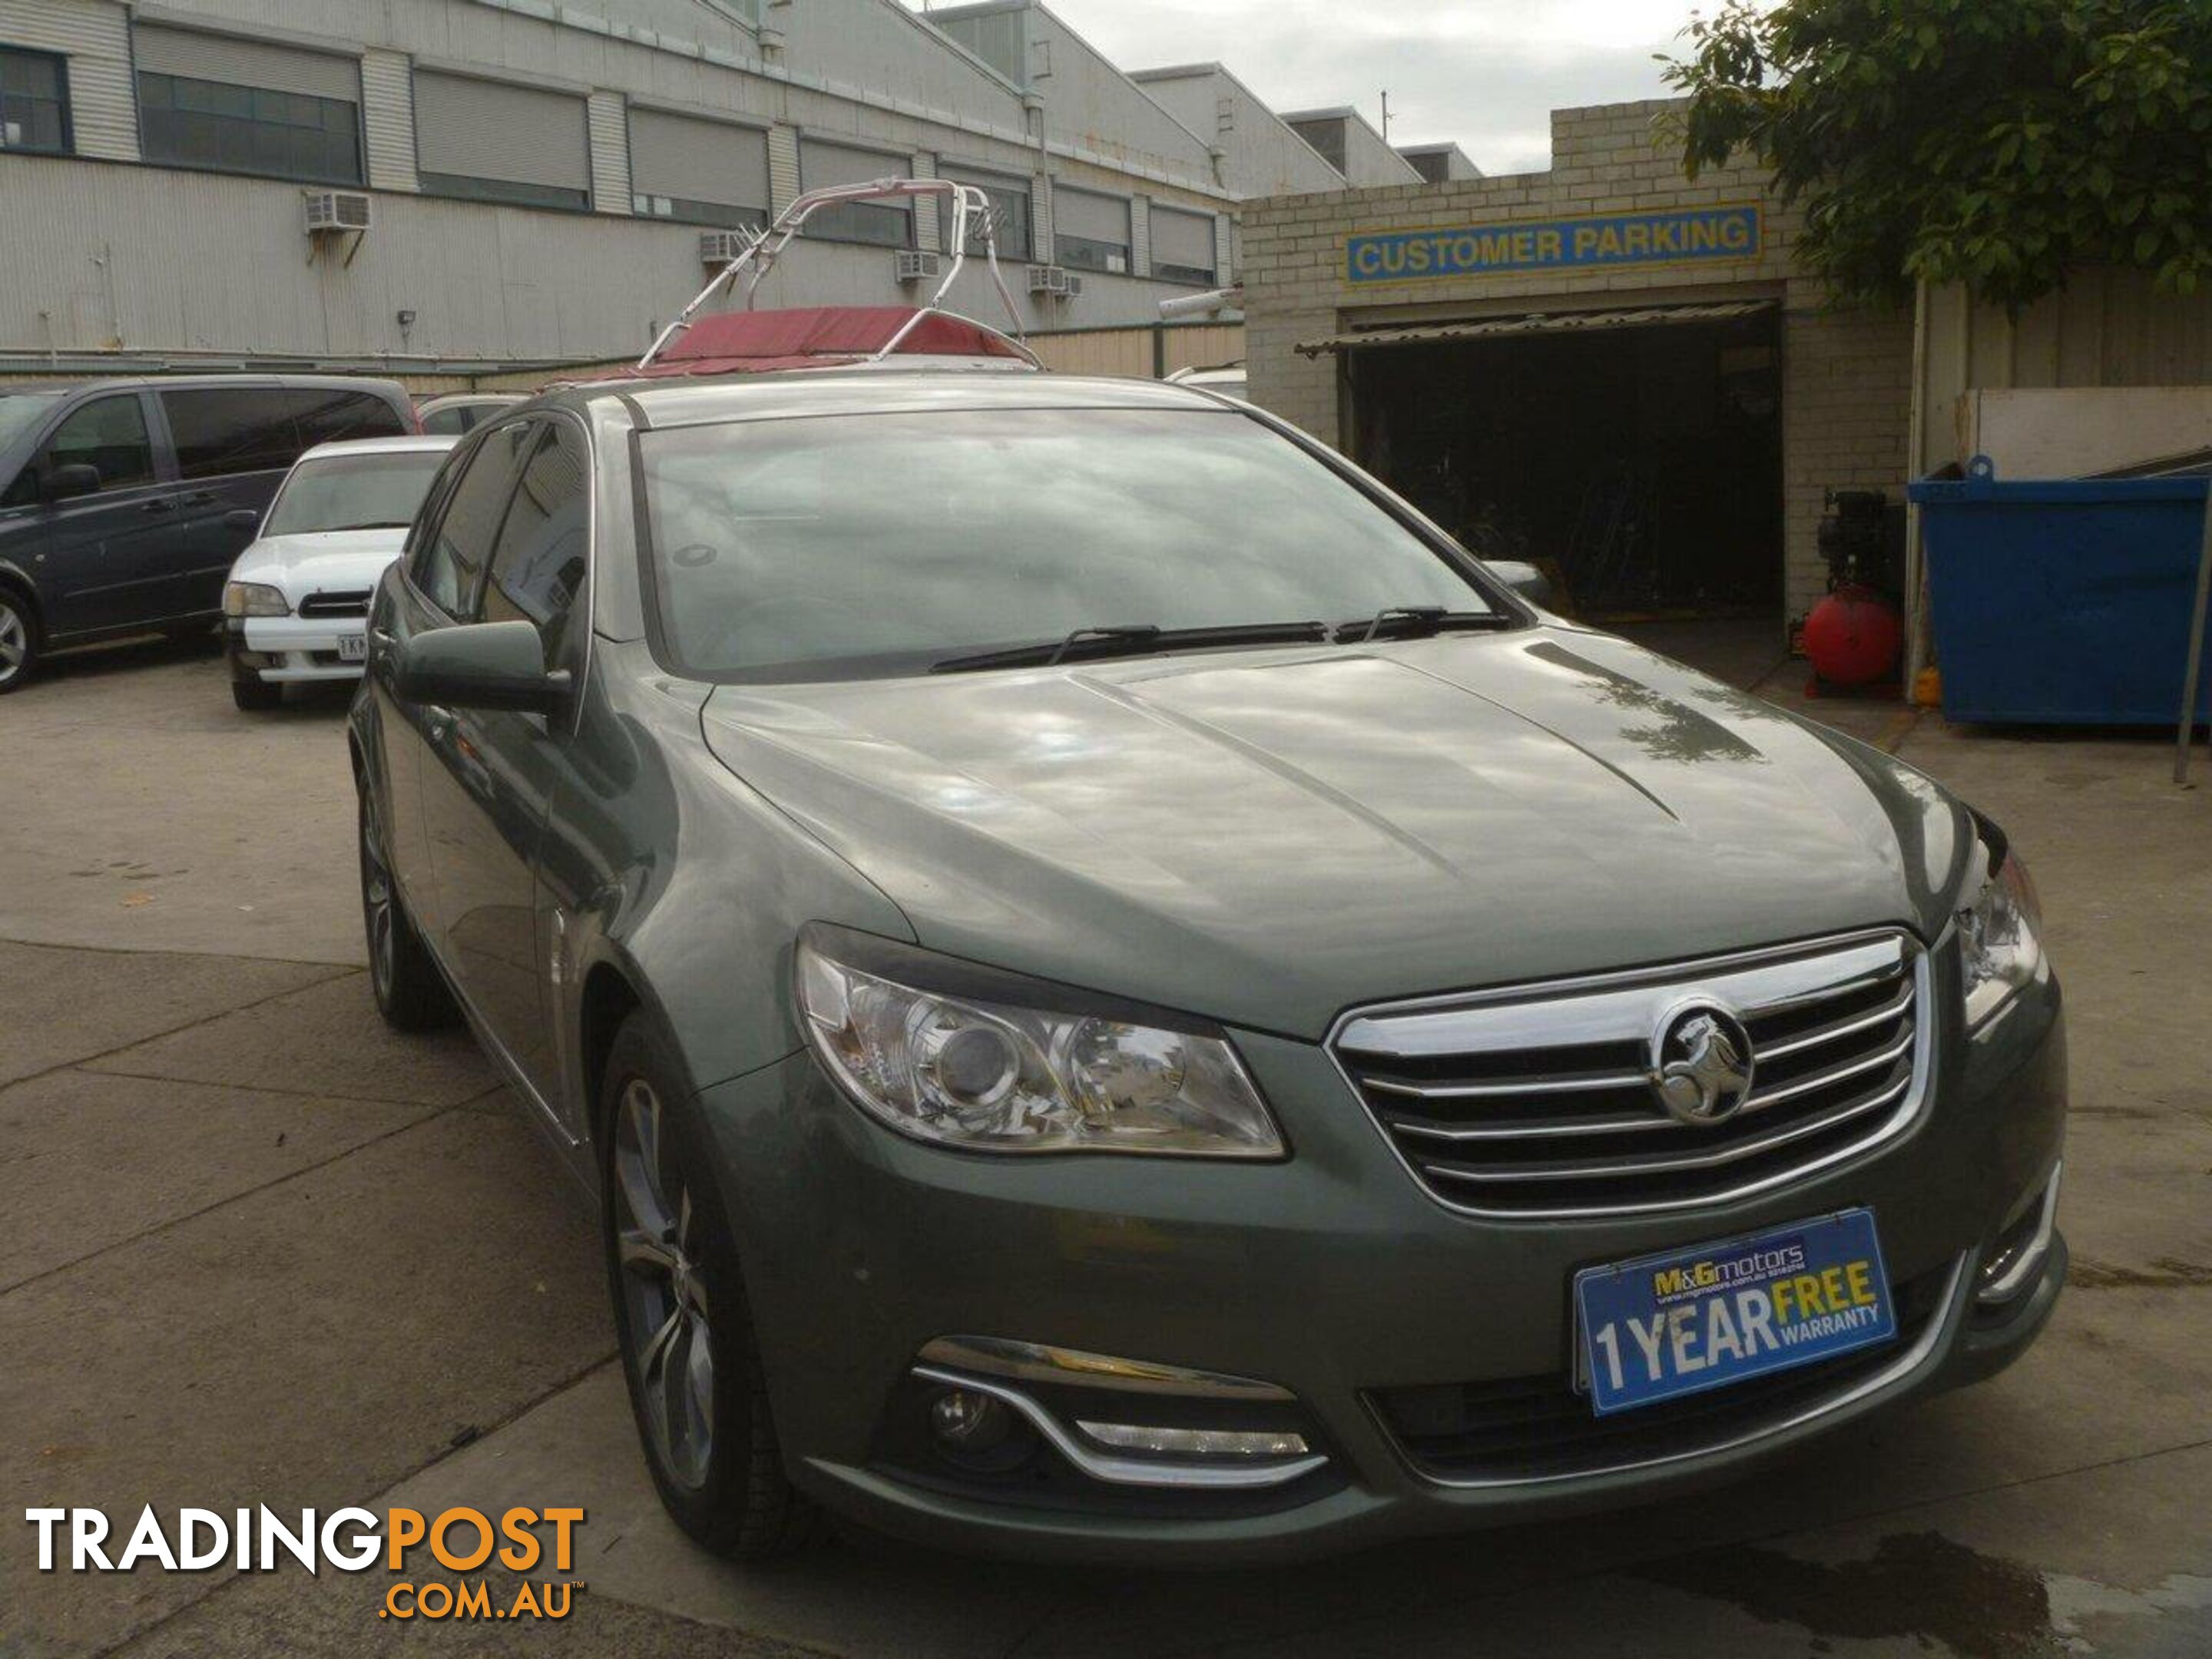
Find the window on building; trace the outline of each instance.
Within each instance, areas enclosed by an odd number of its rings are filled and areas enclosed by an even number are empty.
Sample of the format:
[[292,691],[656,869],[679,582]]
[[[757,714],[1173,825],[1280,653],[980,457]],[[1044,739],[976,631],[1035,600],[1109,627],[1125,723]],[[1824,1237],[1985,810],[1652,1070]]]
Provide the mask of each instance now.
[[418,176],[424,192],[533,206],[583,210],[591,206],[591,174],[586,100],[540,88],[417,70],[413,79]]
[[[945,167],[940,170],[944,177],[981,189],[988,200],[999,258],[1008,262],[1027,262],[1033,255],[1030,188],[1026,179]],[[944,203],[940,240],[948,250],[952,245],[951,206]],[[984,252],[983,239],[970,228],[965,251],[972,256]]]
[[[844,203],[817,210],[807,221],[804,233],[810,237],[896,247],[914,246],[914,216],[911,198],[893,201]],[[802,145],[800,161],[802,191],[912,176],[909,157],[807,139]]]
[[581,435],[563,421],[542,422],[493,550],[480,607],[483,621],[527,620],[539,630],[548,667],[558,665],[574,605],[585,584],[586,570],[587,453]]
[[0,150],[66,154],[72,149],[66,63],[61,56],[0,45]]
[[1078,270],[1121,274],[1131,270],[1132,242],[1130,204],[1127,199],[1057,185],[1053,192],[1053,222],[1055,263]]
[[141,24],[132,33],[144,156],[149,161],[325,184],[363,183],[358,64],[351,58],[210,34]]
[[629,114],[633,210],[638,215],[732,228],[758,228],[767,223],[769,198],[766,133],[757,129],[633,106]]
[[1215,222],[1213,216],[1176,210],[1154,204],[1149,215],[1151,273],[1161,280],[1212,287],[1216,280]]

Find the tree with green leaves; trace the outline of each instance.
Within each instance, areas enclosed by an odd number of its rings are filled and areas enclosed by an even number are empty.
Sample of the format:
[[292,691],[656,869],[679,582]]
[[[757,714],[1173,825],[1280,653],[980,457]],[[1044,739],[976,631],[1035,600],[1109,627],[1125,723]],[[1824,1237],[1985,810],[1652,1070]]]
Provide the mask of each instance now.
[[2150,270],[2164,290],[2189,294],[2212,271],[2212,0],[1786,0],[1778,7],[1729,0],[1685,30],[1687,54],[1668,61],[1667,80],[1688,98],[1680,129],[1690,176],[1746,151],[1769,172],[1782,199],[1802,204],[1806,224],[1796,255],[1841,301],[1899,302],[1921,282],[1963,284],[1976,298],[2016,310],[2063,286],[2070,268],[2106,263]]

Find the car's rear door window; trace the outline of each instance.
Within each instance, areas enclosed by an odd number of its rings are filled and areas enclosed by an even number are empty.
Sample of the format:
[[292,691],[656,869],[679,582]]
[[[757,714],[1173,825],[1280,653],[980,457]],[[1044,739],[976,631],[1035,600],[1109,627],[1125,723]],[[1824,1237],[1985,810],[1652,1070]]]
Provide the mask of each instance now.
[[563,420],[539,422],[491,557],[479,612],[483,621],[527,620],[538,628],[549,666],[557,663],[587,568],[588,451],[581,434]]
[[384,398],[369,392],[329,388],[289,388],[281,396],[297,423],[299,441],[303,449],[325,442],[404,434],[408,429],[400,412]]
[[296,421],[283,393],[273,386],[169,390],[160,393],[175,446],[179,475],[187,481],[288,468],[303,449]]

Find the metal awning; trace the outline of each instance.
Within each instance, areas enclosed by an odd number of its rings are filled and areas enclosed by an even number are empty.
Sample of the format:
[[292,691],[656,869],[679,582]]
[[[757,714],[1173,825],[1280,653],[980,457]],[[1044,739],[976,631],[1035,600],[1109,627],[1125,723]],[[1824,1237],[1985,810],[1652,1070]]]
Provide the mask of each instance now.
[[1651,326],[1694,324],[1732,319],[1776,307],[1778,301],[1765,299],[1711,303],[1648,307],[1632,310],[1559,312],[1361,331],[1298,343],[1297,352],[1310,356],[1360,348],[1408,345],[1569,332],[1593,332]]

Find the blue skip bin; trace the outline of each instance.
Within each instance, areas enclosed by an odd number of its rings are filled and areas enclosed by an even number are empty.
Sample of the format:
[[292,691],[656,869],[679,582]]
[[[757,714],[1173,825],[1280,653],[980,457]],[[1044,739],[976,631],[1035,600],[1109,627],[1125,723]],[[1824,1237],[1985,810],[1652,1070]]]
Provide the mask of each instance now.
[[[1960,482],[1923,480],[1908,489],[1921,511],[1944,714],[1954,721],[2173,725],[2179,714],[2208,489],[2205,477],[2002,482],[1986,473],[1987,460],[1978,458],[1975,475]],[[2200,689],[2197,718],[2212,713],[2212,675]]]
[[1581,1366],[1595,1413],[1604,1415],[1735,1383],[1894,1340],[1898,1327],[1872,1211],[1858,1207],[1747,1237],[1583,1270],[1574,1279]]

